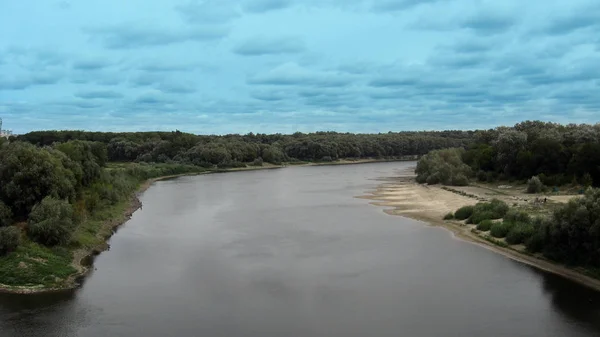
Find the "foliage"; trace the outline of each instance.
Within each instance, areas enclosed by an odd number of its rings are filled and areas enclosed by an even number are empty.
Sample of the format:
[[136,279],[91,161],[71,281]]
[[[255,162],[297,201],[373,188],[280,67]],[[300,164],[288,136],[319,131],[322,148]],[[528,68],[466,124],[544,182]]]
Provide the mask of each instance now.
[[516,209],[510,209],[504,216],[504,221],[515,223],[531,223],[532,220],[530,216],[527,212],[518,210]]
[[534,176],[528,180],[527,183],[527,193],[532,193],[530,194],[538,193],[542,192],[543,188],[543,184],[538,176]]
[[508,205],[504,202],[498,199],[494,199],[490,202],[480,202],[474,206],[472,215],[470,217],[470,223],[477,224],[484,220],[490,220],[501,219],[507,213],[509,209]]
[[471,168],[462,161],[462,156],[465,150],[458,148],[452,148],[450,149],[438,150],[430,152],[419,160],[415,171],[418,183],[438,184],[462,186],[468,184],[468,177],[472,175]]
[[504,222],[497,222],[493,224],[490,230],[490,235],[496,238],[503,238],[507,236],[507,235],[510,231],[515,225],[514,223],[510,222],[502,221]]
[[0,227],[7,226],[11,225],[13,222],[13,214],[11,210],[4,202],[0,201]]
[[535,229],[533,225],[528,223],[516,222],[506,235],[506,242],[512,245],[524,243],[532,237],[535,232]]
[[554,212],[551,218],[536,229],[536,241],[529,243],[530,249],[541,251],[548,258],[576,265],[595,267],[600,267],[600,189],[589,188],[583,197],[574,199]]
[[260,158],[256,158],[252,163],[251,166],[255,166],[258,167],[263,166],[263,159],[259,157]]
[[62,199],[74,200],[76,183],[74,173],[64,165],[73,163],[67,158],[61,158],[61,155],[49,150],[36,147],[30,144],[19,142],[14,142],[0,149],[0,199],[10,207],[15,216],[26,216],[34,205],[38,203],[47,196]]
[[454,215],[457,220],[465,220],[469,218],[470,218],[473,213],[474,209],[474,206],[465,206],[460,208],[455,212],[455,214]]
[[482,221],[478,224],[477,225],[477,230],[484,231],[489,231],[494,224],[495,223],[491,220],[487,219]]
[[38,204],[33,208],[29,216],[27,229],[27,233],[33,241],[49,246],[60,245],[64,245],[68,243],[75,228],[73,217],[73,211],[71,206],[67,201],[55,199],[50,197],[46,197]]
[[444,216],[443,220],[450,220],[454,219],[454,215],[451,211],[450,213],[448,213]]
[[4,255],[15,250],[18,246],[20,242],[20,229],[14,226],[10,226],[8,227],[4,227],[0,228],[0,255]]

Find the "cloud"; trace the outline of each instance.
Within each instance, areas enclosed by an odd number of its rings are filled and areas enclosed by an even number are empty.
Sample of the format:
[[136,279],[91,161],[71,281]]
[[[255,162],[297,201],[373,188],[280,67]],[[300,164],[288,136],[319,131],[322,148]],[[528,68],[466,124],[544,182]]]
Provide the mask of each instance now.
[[177,6],[175,8],[179,13],[188,23],[195,24],[214,24],[225,23],[240,16],[240,15],[231,1],[217,0],[205,0],[200,2],[196,1],[191,1],[186,4]]
[[251,13],[263,13],[271,11],[284,9],[292,6],[292,0],[248,0],[243,3],[243,7],[244,11]]
[[143,72],[145,73],[138,74],[138,75],[131,78],[129,82],[134,86],[138,87],[145,86],[150,86],[155,84],[158,83],[164,79],[164,75],[155,73],[147,72]]
[[74,62],[72,67],[75,69],[80,70],[96,70],[105,68],[111,65],[111,63],[105,59],[99,58],[87,58],[89,59],[85,59],[79,60]]
[[153,61],[155,62],[148,62],[142,65],[137,66],[136,68],[147,72],[178,72],[191,71],[199,66],[197,64],[175,63],[177,62],[168,63]]
[[188,28],[170,28],[146,25],[127,24],[117,26],[86,29],[85,32],[91,37],[92,41],[98,41],[107,48],[112,49],[130,49],[144,47],[163,46],[190,41],[193,42],[200,42],[220,39],[228,35],[229,31],[228,27],[218,26],[207,26]]
[[39,73],[31,75],[14,77],[7,78],[9,77],[0,78],[0,90],[23,90],[33,86],[48,85],[52,85],[58,83],[62,79],[62,75],[55,73]]
[[281,101],[285,99],[289,99],[290,97],[291,96],[287,93],[279,91],[254,91],[249,95],[253,98],[258,100],[271,102],[276,101]]
[[559,35],[568,34],[580,30],[588,28],[594,28],[597,32],[600,27],[600,10],[586,10],[584,9],[576,13],[572,13],[569,15],[562,15],[556,18],[552,19],[545,25],[541,31],[543,33],[553,35]]
[[124,97],[124,95],[118,92],[113,91],[109,90],[104,90],[100,91],[84,91],[76,93],[75,96],[80,98],[87,99],[119,99]]
[[179,79],[178,81],[174,81],[162,82],[158,85],[157,89],[165,93],[180,94],[187,94],[192,93],[197,91],[197,86],[190,82],[183,81]]
[[400,87],[413,86],[417,84],[418,80],[414,78],[410,78],[406,77],[405,78],[399,77],[394,77],[387,76],[383,77],[379,77],[369,82],[369,85],[373,87]]
[[496,34],[505,32],[517,23],[514,16],[504,15],[492,12],[489,13],[483,12],[465,19],[460,25],[463,28],[469,29],[479,34],[486,35]]
[[381,0],[373,2],[372,9],[377,12],[386,12],[401,11],[413,8],[422,5],[430,4],[434,4],[439,2],[448,1],[446,0]]
[[273,54],[287,54],[300,53],[305,50],[305,45],[304,40],[298,37],[266,37],[254,37],[246,40],[238,44],[233,50],[234,53],[246,56],[253,56]]
[[289,63],[283,64],[264,73],[253,76],[248,79],[248,84],[261,85],[269,85],[290,86],[299,85],[325,87],[341,87],[346,86],[352,83],[352,79],[337,73],[316,71],[304,68],[295,63]]
[[134,100],[133,104],[152,105],[162,105],[174,103],[174,100],[166,97],[158,91],[149,91],[139,96]]

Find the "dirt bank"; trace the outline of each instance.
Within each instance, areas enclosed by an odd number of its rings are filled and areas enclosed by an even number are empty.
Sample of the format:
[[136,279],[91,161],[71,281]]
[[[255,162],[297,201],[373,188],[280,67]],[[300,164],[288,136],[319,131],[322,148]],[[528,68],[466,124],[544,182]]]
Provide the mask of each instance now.
[[[526,254],[522,246],[502,247],[488,241],[484,238],[484,234],[472,233],[474,226],[466,225],[460,222],[443,220],[444,215],[466,205],[472,205],[482,200],[487,200],[492,197],[504,200],[510,204],[527,203],[533,203],[515,191],[514,193],[494,190],[484,186],[471,186],[463,188],[446,189],[440,186],[431,186],[416,184],[411,168],[396,177],[389,179],[375,190],[358,198],[370,199],[372,204],[386,208],[384,212],[391,215],[399,215],[425,222],[431,225],[443,227],[453,233],[454,237],[473,243],[518,261],[567,278],[600,291],[600,280],[592,278],[582,273],[558,264],[553,263],[541,257]],[[556,202],[571,199],[564,195],[552,199]]]

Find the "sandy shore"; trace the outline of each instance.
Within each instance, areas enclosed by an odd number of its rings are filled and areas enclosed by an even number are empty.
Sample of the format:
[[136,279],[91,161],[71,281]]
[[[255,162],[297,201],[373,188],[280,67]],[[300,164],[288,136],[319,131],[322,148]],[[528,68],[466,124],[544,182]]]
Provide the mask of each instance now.
[[562,276],[587,286],[600,291],[600,280],[592,278],[577,271],[551,262],[543,258],[529,255],[522,252],[522,247],[513,247],[505,248],[494,244],[484,239],[483,235],[471,232],[473,227],[456,221],[444,221],[443,218],[447,213],[455,211],[462,206],[475,204],[480,200],[489,199],[484,196],[477,198],[461,195],[444,189],[440,186],[428,186],[415,183],[413,167],[397,176],[389,179],[367,195],[358,197],[372,200],[372,204],[386,208],[384,212],[391,215],[398,215],[421,221],[431,225],[443,227],[451,232],[457,238],[478,245],[515,260]]

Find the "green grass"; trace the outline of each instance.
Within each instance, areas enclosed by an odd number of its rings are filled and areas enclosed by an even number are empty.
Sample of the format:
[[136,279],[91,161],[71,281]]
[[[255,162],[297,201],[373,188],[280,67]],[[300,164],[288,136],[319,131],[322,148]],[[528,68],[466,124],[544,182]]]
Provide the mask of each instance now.
[[50,288],[60,286],[64,280],[77,271],[71,266],[72,256],[72,252],[65,248],[60,247],[50,248],[39,245],[28,240],[24,239],[17,250],[5,256],[0,258],[0,275],[2,275],[1,283],[10,286],[25,286],[30,287],[41,286]]

